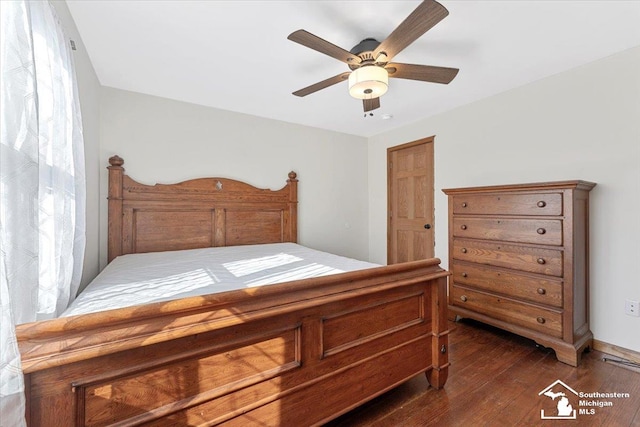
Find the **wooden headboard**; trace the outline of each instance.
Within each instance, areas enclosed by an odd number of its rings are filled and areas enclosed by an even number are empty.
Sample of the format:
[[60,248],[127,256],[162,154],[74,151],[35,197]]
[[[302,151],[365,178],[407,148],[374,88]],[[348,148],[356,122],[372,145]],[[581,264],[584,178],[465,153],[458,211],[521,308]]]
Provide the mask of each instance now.
[[118,156],[109,158],[108,207],[108,262],[123,254],[253,244],[285,242],[297,242],[297,181],[295,172],[289,172],[286,186],[279,190],[260,189],[243,182],[221,178],[202,178],[169,185],[157,184],[152,186],[141,184],[124,174],[124,160]]

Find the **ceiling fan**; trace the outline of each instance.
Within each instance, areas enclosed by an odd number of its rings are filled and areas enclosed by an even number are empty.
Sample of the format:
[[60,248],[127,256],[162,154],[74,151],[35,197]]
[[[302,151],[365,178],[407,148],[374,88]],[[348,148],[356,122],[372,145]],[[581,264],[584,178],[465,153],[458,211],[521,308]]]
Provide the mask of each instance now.
[[384,41],[380,42],[372,38],[365,39],[348,51],[302,29],[289,34],[288,39],[346,63],[352,71],[339,74],[294,92],[293,95],[303,97],[348,79],[350,96],[363,100],[364,113],[380,108],[380,97],[388,90],[388,77],[447,84],[451,82],[460,70],[453,68],[390,62],[392,58],[437,24],[449,14],[448,10],[435,0],[424,0]]

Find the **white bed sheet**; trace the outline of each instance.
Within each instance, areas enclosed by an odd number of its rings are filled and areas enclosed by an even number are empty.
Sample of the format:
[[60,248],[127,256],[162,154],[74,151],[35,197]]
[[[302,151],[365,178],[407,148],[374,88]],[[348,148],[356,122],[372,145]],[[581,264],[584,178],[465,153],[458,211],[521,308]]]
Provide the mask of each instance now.
[[225,247],[125,255],[116,258],[91,282],[65,311],[62,317],[194,296],[328,275],[374,267],[378,265],[311,249],[294,243],[271,244]]

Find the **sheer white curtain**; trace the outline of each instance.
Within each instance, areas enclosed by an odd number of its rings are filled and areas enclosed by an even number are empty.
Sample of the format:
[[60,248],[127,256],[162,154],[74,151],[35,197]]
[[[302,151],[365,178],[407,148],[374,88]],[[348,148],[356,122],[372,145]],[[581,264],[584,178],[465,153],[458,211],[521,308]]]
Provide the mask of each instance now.
[[80,282],[85,242],[85,178],[81,118],[71,50],[52,6],[46,1],[1,1],[0,6],[0,66],[1,70],[0,115],[0,300],[1,306],[0,347],[0,426],[24,426],[24,387],[15,334],[15,324],[55,317],[63,311],[75,295]]

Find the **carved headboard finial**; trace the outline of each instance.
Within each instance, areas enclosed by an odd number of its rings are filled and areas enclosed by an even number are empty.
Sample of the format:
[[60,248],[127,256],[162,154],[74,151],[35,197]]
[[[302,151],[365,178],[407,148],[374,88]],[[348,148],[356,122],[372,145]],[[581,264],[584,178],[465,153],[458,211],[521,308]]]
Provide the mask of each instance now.
[[111,166],[115,166],[120,167],[124,164],[124,160],[120,157],[117,155],[115,155],[109,158],[109,163]]
[[289,172],[288,176],[290,180],[293,180],[297,178],[297,176],[296,172],[292,171],[290,172]]

